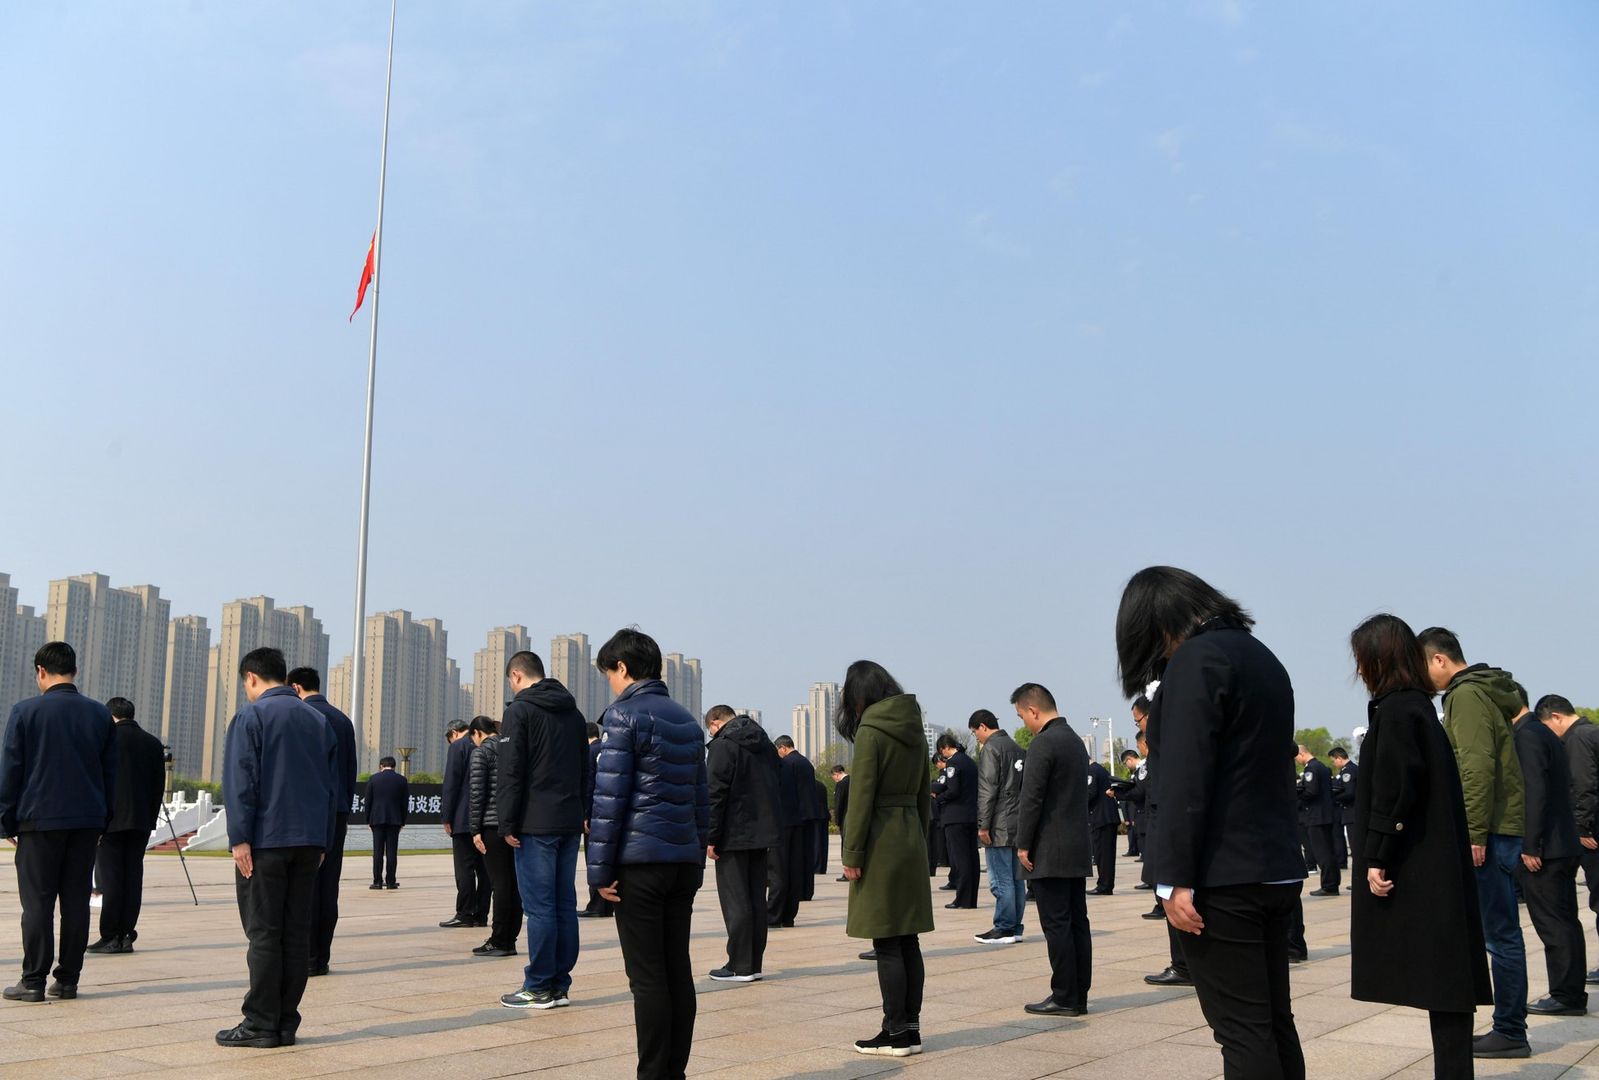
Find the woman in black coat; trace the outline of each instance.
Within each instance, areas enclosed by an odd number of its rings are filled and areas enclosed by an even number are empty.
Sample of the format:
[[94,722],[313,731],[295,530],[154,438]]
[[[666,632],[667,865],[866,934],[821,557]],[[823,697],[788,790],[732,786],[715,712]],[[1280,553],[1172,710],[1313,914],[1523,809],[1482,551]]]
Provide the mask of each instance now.
[[1358,672],[1372,696],[1354,809],[1358,841],[1351,915],[1351,992],[1354,999],[1421,1008],[1430,1012],[1436,1077],[1454,1079],[1473,1075],[1472,1034],[1474,1007],[1493,1003],[1466,824],[1462,790],[1454,754],[1435,712],[1423,653],[1409,626],[1393,615],[1377,615],[1358,626],[1350,640]]

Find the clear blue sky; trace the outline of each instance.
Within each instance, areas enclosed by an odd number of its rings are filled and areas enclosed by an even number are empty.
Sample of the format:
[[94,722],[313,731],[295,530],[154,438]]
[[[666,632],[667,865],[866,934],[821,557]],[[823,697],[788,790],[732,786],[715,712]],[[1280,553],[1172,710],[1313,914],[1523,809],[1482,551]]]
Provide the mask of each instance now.
[[[491,624],[525,621],[536,637],[635,623],[707,663],[706,698],[764,708],[778,731],[809,685],[868,655],[890,666],[942,724],[1003,704],[1017,682],[1045,681],[1074,720],[1124,709],[1113,680],[1114,607],[1127,575],[1153,561],[1184,565],[1243,599],[1296,680],[1301,722],[1346,733],[1364,718],[1344,644],[1354,623],[1378,609],[1458,630],[1469,655],[1594,705],[1596,452],[1588,433],[1599,377],[1599,5],[1169,3],[1148,5],[829,3],[402,4],[400,12],[389,176],[370,605],[443,617],[464,665]],[[367,327],[345,323],[374,216],[387,4],[6,4],[0,22],[0,567],[40,606],[48,578],[100,569],[121,584],[156,582],[182,611],[215,617],[223,601],[260,592],[318,607],[341,655],[349,646]]]

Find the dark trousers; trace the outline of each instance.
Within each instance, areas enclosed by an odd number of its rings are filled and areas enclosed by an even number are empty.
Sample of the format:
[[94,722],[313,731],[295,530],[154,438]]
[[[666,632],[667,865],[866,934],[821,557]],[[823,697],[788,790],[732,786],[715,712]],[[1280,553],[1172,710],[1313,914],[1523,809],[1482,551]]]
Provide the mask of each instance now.
[[1474,1074],[1474,1062],[1472,1050],[1473,1013],[1459,1013],[1429,1012],[1429,1018],[1433,1047],[1435,1080],[1471,1080]]
[[804,869],[799,899],[804,903],[814,900],[816,874],[825,872],[825,867],[818,871],[816,863],[816,829],[822,823],[814,821],[806,821],[803,826],[801,834],[804,857]]
[[402,825],[376,825],[371,827],[373,843],[372,870],[374,884],[396,885],[398,839]]
[[1092,836],[1094,858],[1097,871],[1096,892],[1109,893],[1114,889],[1115,881],[1118,835],[1116,825],[1103,825],[1094,828]]
[[928,837],[929,875],[937,877],[939,866],[948,865],[944,831],[941,823],[935,819],[929,831]]
[[1572,858],[1544,859],[1540,870],[1534,874],[1522,866],[1519,872],[1522,896],[1535,930],[1543,944],[1550,995],[1566,1005],[1586,1007],[1587,998],[1585,986],[1586,962],[1584,931],[1579,917],[1575,880],[1579,860]]
[[101,939],[137,938],[136,927],[141,908],[145,850],[150,834],[140,831],[120,831],[103,835],[95,854],[94,876],[102,894],[100,933]]
[[249,987],[241,1009],[246,1026],[257,1031],[296,1032],[302,1020],[298,1008],[307,983],[311,937],[311,921],[322,849],[309,847],[253,849],[253,875],[248,879],[236,871],[236,892],[242,924],[248,939]]
[[1170,967],[1174,972],[1185,977],[1190,977],[1188,966],[1182,947],[1182,939],[1185,935],[1181,933],[1168,921],[1166,925],[1168,933],[1169,943]]
[[962,907],[976,907],[979,884],[977,828],[975,822],[944,825],[945,840],[951,871],[951,882],[955,887],[954,903]]
[[478,852],[470,835],[458,831],[451,837],[455,880],[457,889],[456,914],[459,919],[487,924],[492,888],[482,854]]
[[829,840],[828,821],[822,820],[814,823],[815,833],[815,862],[813,870],[816,875],[825,875],[828,871]]
[[925,967],[917,935],[872,939],[884,1012],[884,1030],[896,1035],[909,1029],[918,1029],[925,984]]
[[[339,916],[338,900],[348,826],[348,813],[338,813],[335,817],[333,840],[318,871],[312,918],[312,934],[310,963],[313,970],[327,967],[330,960],[331,946]],[[393,880],[392,869],[389,880]]]
[[514,950],[520,937],[523,924],[523,906],[518,884],[514,860],[515,852],[502,838],[494,826],[485,826],[480,834],[485,846],[484,860],[492,891],[493,913],[489,942],[501,948]]
[[1584,882],[1588,892],[1588,908],[1595,916],[1596,929],[1599,929],[1599,850],[1590,850],[1583,848],[1579,856],[1579,862],[1583,872]]
[[1305,930],[1302,900],[1295,904],[1288,940],[1290,956],[1295,956],[1308,958],[1308,944],[1305,937]]
[[619,940],[633,998],[638,1055],[638,1080],[683,1080],[693,1038],[697,1007],[689,943],[693,900],[703,881],[703,868],[698,864],[626,864],[618,869],[620,901],[615,915]]
[[1126,818],[1128,825],[1127,835],[1128,839],[1128,847],[1127,856],[1132,857],[1141,857],[1140,836],[1137,822],[1138,814],[1135,808],[1130,806],[1127,813]]
[[1092,966],[1090,931],[1086,900],[1086,878],[1033,878],[1031,882],[1040,924],[1046,940],[1051,968],[1051,996],[1058,1005],[1084,1007],[1091,984]]
[[1287,945],[1302,887],[1297,885],[1246,885],[1198,889],[1195,904],[1204,924],[1203,934],[1184,936],[1182,946],[1204,1015],[1222,1052],[1225,1080],[1304,1080],[1305,1063],[1293,1017]]
[[792,924],[797,914],[805,883],[811,876],[812,863],[808,842],[809,825],[803,824],[783,829],[780,844],[772,853],[777,857],[768,864],[769,893],[767,905],[767,919],[769,924]]
[[1340,887],[1341,879],[1340,863],[1335,848],[1336,825],[1308,825],[1310,841],[1315,860],[1320,872],[1320,886],[1321,890],[1334,891]]
[[761,974],[768,933],[767,882],[768,851],[764,849],[748,851],[723,851],[714,865],[718,896],[728,935],[728,968],[737,974]]
[[98,829],[20,831],[14,861],[18,878],[23,952],[22,985],[42,989],[56,957],[55,912],[59,903],[61,915],[59,958],[53,976],[64,985],[77,985],[89,936],[90,904]]

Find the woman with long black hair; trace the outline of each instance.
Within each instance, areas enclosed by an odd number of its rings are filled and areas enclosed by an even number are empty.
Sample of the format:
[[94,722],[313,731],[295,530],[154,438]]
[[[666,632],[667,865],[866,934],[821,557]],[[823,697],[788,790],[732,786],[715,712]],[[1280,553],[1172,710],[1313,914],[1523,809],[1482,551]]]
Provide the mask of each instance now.
[[1289,940],[1306,871],[1297,838],[1297,801],[1291,760],[1296,752],[1293,693],[1289,675],[1271,651],[1252,634],[1253,618],[1236,602],[1191,573],[1170,566],[1141,570],[1126,585],[1117,618],[1116,635],[1121,681],[1129,699],[1160,679],[1147,724],[1150,787],[1147,804],[1151,824],[1144,858],[1170,924],[1182,934],[1182,949],[1204,1014],[1221,1049],[1228,1080],[1304,1080],[1305,1064],[1293,1018],[1289,981]]
[[872,940],[884,1010],[883,1027],[875,1037],[855,1042],[861,1054],[903,1057],[922,1052],[919,1022],[926,974],[917,935],[934,929],[926,846],[930,819],[929,754],[920,707],[881,665],[863,659],[848,667],[835,726],[842,737],[854,745],[842,860],[849,883],[847,935]]
[[1434,1051],[1434,1075],[1441,1080],[1459,1080],[1473,1076],[1472,1034],[1474,1006],[1493,1004],[1461,784],[1454,753],[1432,703],[1433,691],[1422,649],[1408,624],[1386,613],[1369,618],[1353,631],[1350,641],[1357,672],[1370,694],[1367,732],[1360,749],[1360,774],[1355,807],[1356,861],[1351,907],[1351,994],[1354,999],[1421,1008],[1429,1011]]

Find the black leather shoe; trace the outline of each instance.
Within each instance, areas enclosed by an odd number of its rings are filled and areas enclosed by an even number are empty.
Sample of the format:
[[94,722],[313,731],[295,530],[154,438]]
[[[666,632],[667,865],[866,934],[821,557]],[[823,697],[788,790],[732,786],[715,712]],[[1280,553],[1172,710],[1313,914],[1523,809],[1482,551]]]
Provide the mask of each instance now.
[[330,969],[328,965],[323,964],[321,965],[312,965],[308,971],[308,977],[323,977],[329,975]]
[[848,877],[841,875],[834,880],[837,882],[844,883],[849,881]]
[[1569,1005],[1552,996],[1550,996],[1528,1004],[1527,1009],[1529,1013],[1541,1015],[1570,1016],[1582,1016],[1588,1014],[1585,1006]]
[[857,959],[868,961],[876,961],[877,957],[875,950],[869,950],[859,954]]
[[1160,973],[1155,975],[1145,976],[1143,981],[1147,984],[1159,986],[1190,987],[1194,985],[1190,978],[1177,972],[1174,968],[1169,966]]
[[384,888],[390,890],[394,890],[400,888],[399,883],[395,882],[396,883],[389,883],[384,886]]
[[1106,896],[1113,895],[1113,890],[1109,889],[1096,889],[1090,891],[1089,895],[1099,895]]
[[509,957],[517,955],[514,949],[485,945],[473,950],[473,955],[479,957],[496,958]]
[[1154,889],[1154,886],[1146,883],[1140,883],[1134,887],[1137,890],[1146,891],[1150,891]]
[[297,1039],[297,1033],[294,1031],[279,1031],[279,1046],[292,1046],[296,1045]]
[[1040,1002],[1027,1004],[1024,1008],[1027,1013],[1035,1015],[1064,1016],[1083,1016],[1086,1010],[1079,1007],[1059,1004],[1051,997]]
[[1328,897],[1340,895],[1340,889],[1318,889],[1308,893],[1309,896],[1317,896]]
[[374,883],[369,886],[369,890],[376,891],[380,891],[385,887],[380,883]]
[[1309,957],[1308,952],[1296,952],[1290,951],[1288,959],[1291,965],[1302,964],[1308,962]]
[[53,999],[68,1000],[76,999],[78,995],[78,987],[76,983],[70,984],[63,983],[58,980],[52,980],[45,992],[46,996]]
[[43,987],[30,987],[20,983],[14,986],[6,988],[0,994],[5,1000],[29,1002],[42,1002],[45,998],[45,991]]
[[582,909],[577,913],[579,918],[598,918],[603,917],[606,913],[598,910]]
[[101,938],[87,947],[86,952],[90,953],[101,954],[116,951],[116,947],[119,941],[119,938]]
[[261,1031],[250,1028],[242,1023],[236,1027],[217,1032],[215,1040],[218,1045],[228,1047],[275,1048],[282,1044],[278,1031]]
[[939,887],[939,891],[955,891],[955,886],[950,884],[946,884]]
[[460,928],[471,927],[475,925],[474,921],[469,919],[463,919],[457,916],[437,924],[442,928]]
[[1165,916],[1163,910],[1155,910],[1145,913],[1140,917],[1146,920],[1164,920]]
[[1511,1039],[1495,1031],[1490,1031],[1473,1039],[1473,1056],[1481,1058],[1502,1058],[1511,1059],[1530,1057],[1530,1044],[1524,1040],[1519,1041]]
[[965,909],[976,909],[977,904],[962,904],[958,902],[952,902],[945,905],[945,908],[954,910]]

